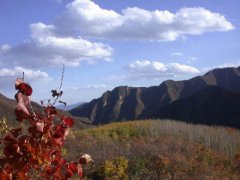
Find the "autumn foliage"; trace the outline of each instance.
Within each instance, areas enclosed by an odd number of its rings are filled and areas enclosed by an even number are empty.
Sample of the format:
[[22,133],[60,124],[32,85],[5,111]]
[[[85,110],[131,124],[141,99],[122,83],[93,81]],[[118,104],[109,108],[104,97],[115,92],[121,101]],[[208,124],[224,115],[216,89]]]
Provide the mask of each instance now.
[[93,155],[95,162],[90,169],[87,169],[89,179],[149,179],[153,180],[164,179],[232,179],[239,179],[240,175],[240,132],[237,128],[229,134],[227,127],[213,127],[201,125],[195,125],[169,120],[146,120],[142,121],[119,122],[91,128],[87,128],[80,131],[78,130],[74,131],[74,136],[71,136],[66,143],[66,147],[68,154],[68,159],[75,159],[79,148]]
[[[42,110],[39,112],[34,112],[31,107],[29,97],[32,93],[32,88],[21,79],[17,79],[16,84],[16,89],[18,91],[15,97],[17,102],[17,106],[15,110],[16,118],[19,122],[28,124],[27,128],[20,127],[11,129],[9,131],[5,136],[0,139],[0,143],[3,150],[0,160],[0,179],[29,179],[33,177],[43,179],[67,179],[72,177],[76,174],[81,177],[83,176],[82,165],[91,161],[91,157],[85,153],[78,161],[72,162],[67,162],[62,156],[61,149],[65,142],[67,136],[68,136],[70,129],[74,124],[74,120],[70,117],[66,117],[59,114],[54,106],[50,102],[47,106],[42,106]],[[56,92],[53,97],[58,99],[62,92],[58,93]]]

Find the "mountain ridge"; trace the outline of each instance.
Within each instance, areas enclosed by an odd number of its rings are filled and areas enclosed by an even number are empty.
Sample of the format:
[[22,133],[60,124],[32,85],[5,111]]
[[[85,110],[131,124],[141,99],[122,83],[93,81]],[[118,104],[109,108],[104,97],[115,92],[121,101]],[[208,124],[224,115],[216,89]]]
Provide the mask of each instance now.
[[169,80],[162,82],[159,86],[143,87],[136,87],[120,86],[115,88],[111,91],[106,91],[101,97],[83,105],[70,110],[70,113],[75,116],[86,117],[94,124],[104,124],[117,121],[121,121],[139,119],[154,118],[159,110],[166,106],[175,101],[192,95],[196,93],[205,87],[214,85],[224,89],[229,92],[240,93],[240,67],[236,68],[230,67],[228,68],[221,68],[212,70],[208,72],[201,76],[197,76],[192,78],[188,80],[178,81]]
[[192,95],[175,101],[161,108],[154,116],[160,118],[166,119],[170,118],[173,119],[177,119],[194,124],[219,125],[240,128],[240,93],[230,92],[224,89],[217,86],[209,85],[200,90],[196,93]]

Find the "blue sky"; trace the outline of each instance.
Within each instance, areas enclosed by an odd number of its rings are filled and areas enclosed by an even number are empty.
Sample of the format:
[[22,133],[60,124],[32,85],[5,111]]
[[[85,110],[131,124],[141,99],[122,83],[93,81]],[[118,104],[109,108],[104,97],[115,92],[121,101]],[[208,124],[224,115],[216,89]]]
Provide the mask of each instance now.
[[43,0],[39,1],[25,0],[0,0],[0,92],[12,99],[15,93],[14,86],[14,80],[25,72],[25,80],[31,84],[34,90],[32,99],[36,101],[49,98],[51,90],[59,87],[62,69],[62,63],[66,65],[64,76],[63,88],[64,94],[62,98],[69,104],[89,101],[100,96],[104,92],[120,85],[137,86],[147,86],[158,85],[163,81],[168,79],[179,80],[186,79],[203,74],[210,69],[214,68],[240,65],[240,35],[239,31],[240,15],[239,10],[240,0],[220,0],[216,1],[210,0],[183,0],[179,1],[173,0],[115,0],[111,1],[103,0],[77,0],[73,1],[67,0]]

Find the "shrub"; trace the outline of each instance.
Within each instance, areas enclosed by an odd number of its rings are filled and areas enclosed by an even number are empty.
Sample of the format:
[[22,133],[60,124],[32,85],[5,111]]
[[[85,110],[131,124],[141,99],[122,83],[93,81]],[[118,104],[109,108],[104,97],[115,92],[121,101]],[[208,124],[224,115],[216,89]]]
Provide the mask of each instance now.
[[[57,179],[65,179],[73,177],[74,174],[78,174],[81,178],[83,176],[82,167],[83,164],[87,164],[91,159],[90,155],[85,154],[77,161],[68,163],[62,156],[62,152],[61,150],[64,144],[70,129],[74,124],[73,118],[60,115],[54,106],[54,104],[58,98],[62,95],[62,91],[53,90],[52,95],[54,99],[54,103],[42,107],[43,111],[41,112],[35,112],[32,110],[29,98],[32,92],[32,88],[21,79],[18,78],[16,82],[16,88],[19,92],[16,94],[17,106],[15,112],[17,120],[22,123],[27,120],[28,126],[26,130],[21,127],[10,129],[8,133],[2,138],[0,139],[0,143],[3,147],[3,153],[0,158],[0,179],[28,179],[32,178]],[[1,131],[6,130],[6,126],[2,126]]]
[[126,158],[122,157],[116,157],[112,160],[108,160],[104,161],[102,169],[103,175],[104,176],[107,178],[112,179],[128,179],[128,177],[126,173],[127,172],[128,164],[128,160]]
[[4,118],[0,120],[0,137],[1,137],[9,131],[9,127],[6,122],[6,119]]

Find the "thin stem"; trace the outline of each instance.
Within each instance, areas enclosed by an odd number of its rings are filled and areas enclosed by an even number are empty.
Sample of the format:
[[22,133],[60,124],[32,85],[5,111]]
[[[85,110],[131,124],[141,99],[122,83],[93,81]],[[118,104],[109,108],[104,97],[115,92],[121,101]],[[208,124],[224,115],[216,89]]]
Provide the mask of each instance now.
[[[63,64],[63,67],[61,79],[59,90],[59,93],[62,87],[64,75],[65,68],[65,64]],[[57,101],[60,97],[61,96],[57,96],[54,101],[53,103],[53,107]]]
[[65,68],[65,64],[63,64],[63,68],[62,72],[61,81],[60,85],[59,90],[61,90],[63,81]]

